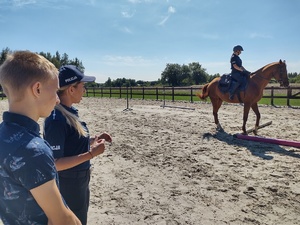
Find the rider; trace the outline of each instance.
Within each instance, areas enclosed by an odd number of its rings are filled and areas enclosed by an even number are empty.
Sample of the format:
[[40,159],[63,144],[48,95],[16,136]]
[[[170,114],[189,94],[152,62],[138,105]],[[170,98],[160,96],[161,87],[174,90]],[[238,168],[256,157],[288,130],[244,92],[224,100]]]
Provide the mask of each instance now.
[[228,99],[233,100],[235,91],[241,85],[244,76],[249,76],[250,74],[250,72],[245,69],[242,65],[242,61],[239,56],[243,50],[242,46],[238,45],[233,48],[233,53],[231,57],[230,64],[231,62],[231,71],[232,69],[231,75],[234,80],[236,80],[236,82],[230,91],[230,95]]

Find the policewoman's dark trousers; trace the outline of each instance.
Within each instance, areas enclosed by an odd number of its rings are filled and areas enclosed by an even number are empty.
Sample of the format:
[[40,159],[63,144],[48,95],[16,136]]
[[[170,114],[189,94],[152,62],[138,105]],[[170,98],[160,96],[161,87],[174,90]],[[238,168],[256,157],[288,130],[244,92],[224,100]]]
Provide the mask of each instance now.
[[236,80],[239,84],[241,84],[244,78],[244,75],[245,74],[236,72],[231,74],[232,78]]
[[90,193],[89,189],[90,175],[90,170],[86,170],[78,172],[65,171],[59,172],[59,177],[60,191],[67,204],[69,207],[79,219],[83,225],[87,225],[87,216],[89,204]]

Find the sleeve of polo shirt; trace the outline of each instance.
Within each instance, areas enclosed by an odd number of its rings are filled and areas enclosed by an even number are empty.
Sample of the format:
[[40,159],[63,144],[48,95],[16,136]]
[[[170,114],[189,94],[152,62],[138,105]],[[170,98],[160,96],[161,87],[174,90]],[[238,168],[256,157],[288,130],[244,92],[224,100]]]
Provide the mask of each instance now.
[[65,124],[63,121],[59,120],[51,120],[45,122],[44,131],[44,138],[50,145],[53,152],[53,156],[55,159],[59,158],[64,157],[64,149],[66,132],[65,128]]
[[47,182],[56,178],[57,173],[51,151],[49,147],[42,138],[36,137],[31,140],[26,146],[22,146],[10,160],[9,164],[12,172],[16,178],[26,189],[30,190],[39,186]]

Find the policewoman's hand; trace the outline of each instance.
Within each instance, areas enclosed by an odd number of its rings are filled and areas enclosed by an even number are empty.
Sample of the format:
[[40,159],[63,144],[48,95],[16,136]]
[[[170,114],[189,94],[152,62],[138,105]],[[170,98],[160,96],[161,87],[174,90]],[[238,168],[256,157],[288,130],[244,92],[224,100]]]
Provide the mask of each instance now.
[[105,149],[105,139],[95,138],[95,139],[90,147],[90,151],[89,151],[92,157],[92,158],[99,155],[103,153]]
[[111,135],[105,132],[103,133],[102,134],[98,136],[98,138],[102,139],[106,139],[104,140],[111,143],[112,142],[112,138]]

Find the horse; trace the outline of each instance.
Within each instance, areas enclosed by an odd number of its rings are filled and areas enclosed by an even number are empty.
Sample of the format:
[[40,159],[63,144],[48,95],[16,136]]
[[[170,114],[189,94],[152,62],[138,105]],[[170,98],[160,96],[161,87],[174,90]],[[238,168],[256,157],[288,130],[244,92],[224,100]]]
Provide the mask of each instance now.
[[285,61],[280,60],[279,62],[274,62],[267,65],[254,72],[249,75],[246,88],[240,92],[239,97],[236,94],[232,100],[229,99],[229,93],[224,93],[219,89],[218,85],[221,77],[214,78],[211,82],[204,85],[202,89],[202,93],[198,93],[196,94],[199,98],[203,100],[209,97],[211,101],[213,107],[213,111],[214,121],[217,126],[217,130],[223,130],[218,118],[218,111],[224,101],[231,103],[244,103],[243,119],[243,123],[242,128],[243,134],[247,135],[246,126],[247,118],[251,107],[256,115],[256,123],[253,132],[256,136],[261,116],[259,111],[257,102],[262,98],[264,89],[272,78],[275,78],[280,84],[280,86],[288,87],[289,83]]

